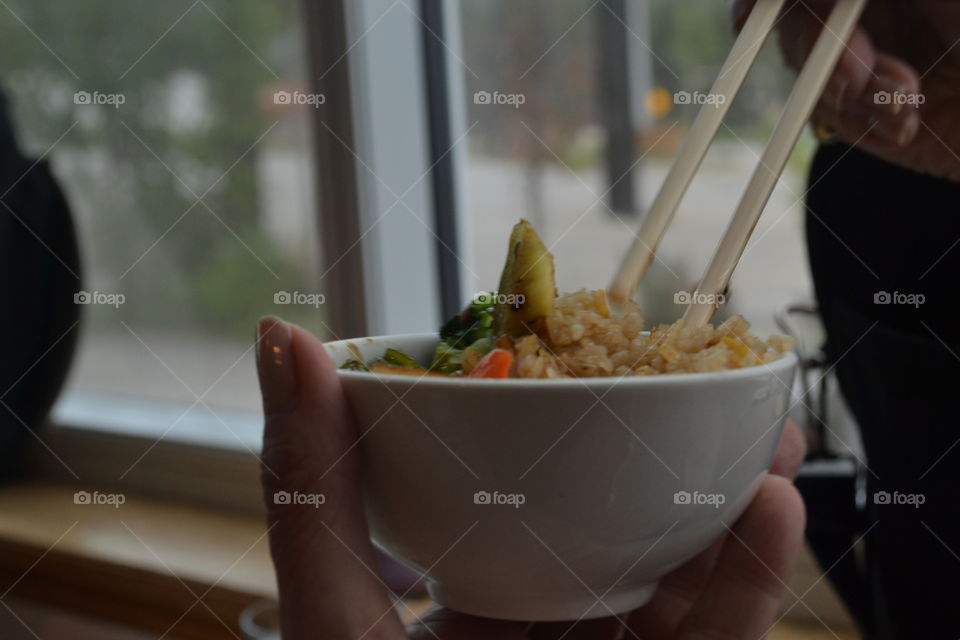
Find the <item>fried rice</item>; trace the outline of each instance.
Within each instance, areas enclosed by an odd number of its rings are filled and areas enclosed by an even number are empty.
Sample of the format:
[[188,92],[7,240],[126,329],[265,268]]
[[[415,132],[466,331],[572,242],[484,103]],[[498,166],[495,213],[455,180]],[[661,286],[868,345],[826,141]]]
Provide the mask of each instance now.
[[[620,314],[613,312],[603,291],[583,290],[556,298],[553,313],[546,318],[538,334],[514,338],[502,337],[497,346],[511,350],[514,355],[513,376],[524,378],[549,378],[635,376],[719,371],[759,365],[777,360],[794,347],[794,338],[775,335],[763,341],[749,332],[750,324],[740,316],[731,317],[718,326],[684,327],[681,320],[673,325],[661,325],[645,333],[643,316],[638,306],[632,305]],[[481,357],[467,352],[464,359],[463,370],[467,375]]]

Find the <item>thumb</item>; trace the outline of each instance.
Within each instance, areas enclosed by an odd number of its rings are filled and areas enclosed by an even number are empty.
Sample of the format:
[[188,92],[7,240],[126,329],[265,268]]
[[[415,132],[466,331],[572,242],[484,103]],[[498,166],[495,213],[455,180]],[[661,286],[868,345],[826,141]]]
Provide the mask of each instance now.
[[372,639],[406,637],[382,583],[374,570],[374,555],[360,498],[358,434],[334,367],[322,344],[306,331],[275,318],[264,318],[257,326],[257,363],[265,415],[262,480],[270,535],[270,546],[278,581],[282,630],[284,639],[314,638],[322,631],[324,637],[339,638],[368,637]]

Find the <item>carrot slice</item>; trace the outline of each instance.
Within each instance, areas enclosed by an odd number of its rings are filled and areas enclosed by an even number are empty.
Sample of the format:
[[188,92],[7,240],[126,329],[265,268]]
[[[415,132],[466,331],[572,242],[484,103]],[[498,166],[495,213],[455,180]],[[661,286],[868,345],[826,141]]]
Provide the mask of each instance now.
[[512,353],[503,349],[494,349],[480,360],[468,376],[474,378],[489,378],[493,379],[502,378],[508,378],[510,369],[514,359]]

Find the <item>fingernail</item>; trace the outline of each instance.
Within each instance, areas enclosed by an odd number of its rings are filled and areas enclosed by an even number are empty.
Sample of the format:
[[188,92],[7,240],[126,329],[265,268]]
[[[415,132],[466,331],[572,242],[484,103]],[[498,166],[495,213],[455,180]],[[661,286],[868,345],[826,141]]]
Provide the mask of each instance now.
[[256,359],[265,416],[287,413],[296,407],[296,383],[292,351],[292,327],[279,318],[268,316],[261,319],[257,325]]
[[865,105],[878,112],[895,116],[903,110],[904,98],[907,94],[908,89],[896,80],[882,76],[874,79],[873,86],[877,89],[864,96]]
[[843,108],[847,90],[850,83],[845,78],[835,75],[830,81],[825,92],[826,100],[835,108],[839,110]]
[[895,144],[900,147],[906,146],[913,138],[913,133],[909,122],[893,123],[879,121],[874,128],[874,132],[879,136]]

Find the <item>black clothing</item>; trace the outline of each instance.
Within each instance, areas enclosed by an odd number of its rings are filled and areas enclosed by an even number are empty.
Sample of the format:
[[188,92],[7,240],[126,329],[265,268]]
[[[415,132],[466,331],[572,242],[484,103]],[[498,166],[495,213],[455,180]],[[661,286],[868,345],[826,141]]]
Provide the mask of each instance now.
[[[819,149],[811,170],[806,227],[809,255],[817,297],[828,336],[826,350],[829,362],[834,363],[841,388],[860,426],[870,469],[867,486],[866,561],[861,589],[846,587],[844,595],[862,615],[859,621],[869,639],[955,639],[960,633],[960,582],[960,433],[956,402],[960,399],[960,293],[953,282],[960,274],[960,185],[898,168],[861,151],[841,145],[827,145]],[[880,492],[922,496],[923,504],[881,504],[873,497]]]
[[78,249],[69,208],[46,162],[25,157],[18,149],[5,98],[0,93],[0,275],[0,412],[0,479],[23,472],[23,450],[46,416],[64,381],[75,346],[80,306],[74,304],[74,294],[80,290]]

